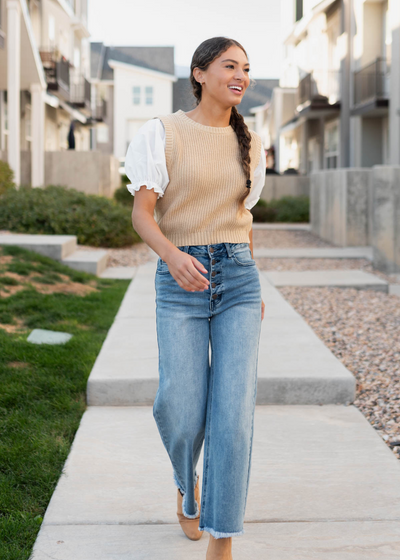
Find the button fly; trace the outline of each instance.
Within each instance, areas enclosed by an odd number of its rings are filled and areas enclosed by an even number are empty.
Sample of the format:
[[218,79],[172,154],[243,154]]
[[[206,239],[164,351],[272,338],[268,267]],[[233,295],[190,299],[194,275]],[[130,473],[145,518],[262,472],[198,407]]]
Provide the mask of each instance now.
[[217,294],[213,294],[212,297],[212,299],[215,299],[219,296]]
[[210,252],[213,253],[214,252],[214,248],[212,247],[210,247]]
[[216,283],[213,282],[212,284],[212,288],[215,288],[216,287]]
[[216,260],[214,259],[212,259],[212,264],[215,264]]

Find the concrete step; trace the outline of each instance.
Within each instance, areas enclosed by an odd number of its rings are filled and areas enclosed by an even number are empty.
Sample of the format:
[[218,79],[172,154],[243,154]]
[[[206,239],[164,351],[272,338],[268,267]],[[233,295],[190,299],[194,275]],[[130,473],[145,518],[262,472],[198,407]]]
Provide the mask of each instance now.
[[12,234],[0,234],[0,245],[15,245],[25,249],[34,251],[38,253],[56,260],[60,261],[66,258],[77,250],[77,238],[73,235],[50,235],[20,234],[14,233]]
[[100,276],[105,270],[107,266],[108,254],[106,250],[85,251],[79,250],[76,236],[60,235],[13,234],[0,234],[0,245],[15,245],[33,251],[61,262],[71,268]]
[[373,257],[373,251],[372,247],[366,246],[360,247],[312,247],[290,248],[254,248],[253,253],[255,258],[260,258],[264,257],[269,258],[313,258],[348,259],[363,258],[372,261]]
[[[263,298],[266,308],[261,330],[258,367],[257,404],[323,404],[352,402],[355,394],[355,378],[321,341],[306,322],[290,305],[264,275],[260,273]],[[139,268],[126,293],[117,315],[98,356],[88,380],[87,391],[87,403],[93,406],[118,406],[149,405],[153,403],[158,386],[158,349],[156,331],[154,282],[156,262],[150,261]]]
[[396,295],[400,297],[400,284],[390,284],[389,287],[389,294],[392,295]]
[[[234,560],[258,559],[285,560],[398,560],[400,553],[400,463],[357,408],[353,406],[256,406],[251,472],[243,535],[233,539]],[[33,552],[32,560],[122,560],[129,559],[204,560],[209,538],[207,532],[195,543],[185,537],[176,517],[176,491],[172,478],[172,468],[167,453],[162,444],[150,407],[89,407],[84,414],[63,471],[47,509]],[[198,465],[201,488],[204,456],[202,449]]]
[[77,250],[62,260],[61,262],[73,269],[93,274],[99,276],[106,270],[108,257],[108,253],[106,250],[82,251]]
[[389,283],[375,275],[360,270],[352,269],[347,270],[318,270],[296,271],[263,271],[266,277],[275,287],[290,286],[302,286],[323,287],[327,286],[347,288],[381,291],[388,293],[389,289]]

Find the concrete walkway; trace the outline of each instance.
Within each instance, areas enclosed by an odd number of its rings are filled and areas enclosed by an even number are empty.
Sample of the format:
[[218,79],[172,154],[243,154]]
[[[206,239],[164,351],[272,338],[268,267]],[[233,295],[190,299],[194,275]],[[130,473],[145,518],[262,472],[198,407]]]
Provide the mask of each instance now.
[[255,258],[303,258],[307,259],[314,258],[345,259],[363,258],[372,261],[373,257],[373,251],[372,247],[366,246],[360,247],[309,247],[287,248],[254,248],[253,253]]
[[[244,534],[233,541],[234,560],[399,560],[400,554],[400,465],[395,456],[356,407],[344,404],[354,399],[355,379],[260,272],[266,310],[260,347],[258,402],[274,404],[256,406],[252,465]],[[208,542],[208,532],[197,543],[187,539],[178,524],[176,514],[176,489],[172,480],[172,469],[152,416],[152,403],[157,385],[157,352],[154,320],[154,281],[155,261],[139,267],[95,364],[88,383],[88,407],[83,417],[61,477],[48,507],[32,556],[32,560],[188,560],[204,560]],[[203,452],[197,465],[202,480]]]
[[[355,378],[328,349],[301,317],[261,272],[260,277],[264,302],[266,306],[266,315],[262,324],[259,355],[257,404],[346,404],[354,399]],[[109,406],[149,405],[153,402],[158,386],[158,349],[156,337],[154,276],[157,262],[150,261],[138,268],[134,281],[130,285],[117,315],[94,365],[88,381],[88,405]]]

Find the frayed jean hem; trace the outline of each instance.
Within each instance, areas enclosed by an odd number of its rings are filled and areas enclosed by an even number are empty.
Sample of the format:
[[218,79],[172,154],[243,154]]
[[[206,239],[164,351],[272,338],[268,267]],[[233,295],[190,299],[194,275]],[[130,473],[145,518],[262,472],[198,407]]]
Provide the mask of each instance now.
[[206,531],[210,533],[215,539],[225,538],[237,536],[244,534],[244,529],[240,531],[236,532],[232,532],[228,533],[216,531],[214,529],[206,527],[200,527],[199,525],[199,531]]
[[[184,516],[190,519],[194,519],[198,517],[199,517],[200,514],[199,505],[195,499],[195,513],[193,514],[188,514],[186,510],[186,494],[180,484],[176,476],[175,471],[173,471],[173,479],[176,486],[181,492],[183,494],[182,507],[182,512]],[[195,485],[196,485],[199,478],[199,474],[195,473]]]

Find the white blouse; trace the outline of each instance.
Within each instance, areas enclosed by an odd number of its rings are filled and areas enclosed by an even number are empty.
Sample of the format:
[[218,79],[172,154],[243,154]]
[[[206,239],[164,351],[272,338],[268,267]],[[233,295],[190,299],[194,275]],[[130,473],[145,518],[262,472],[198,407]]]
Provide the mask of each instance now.
[[[166,165],[165,148],[165,130],[162,121],[157,118],[148,120],[145,124],[143,124],[130,143],[127,152],[125,162],[125,172],[131,183],[126,186],[132,195],[144,184],[148,190],[153,189],[159,195],[157,199],[162,197],[169,183],[169,178]],[[263,145],[261,145],[261,155],[259,163],[255,169],[253,183],[250,194],[245,201],[245,207],[250,210],[259,200],[265,181],[266,159],[265,151]]]

